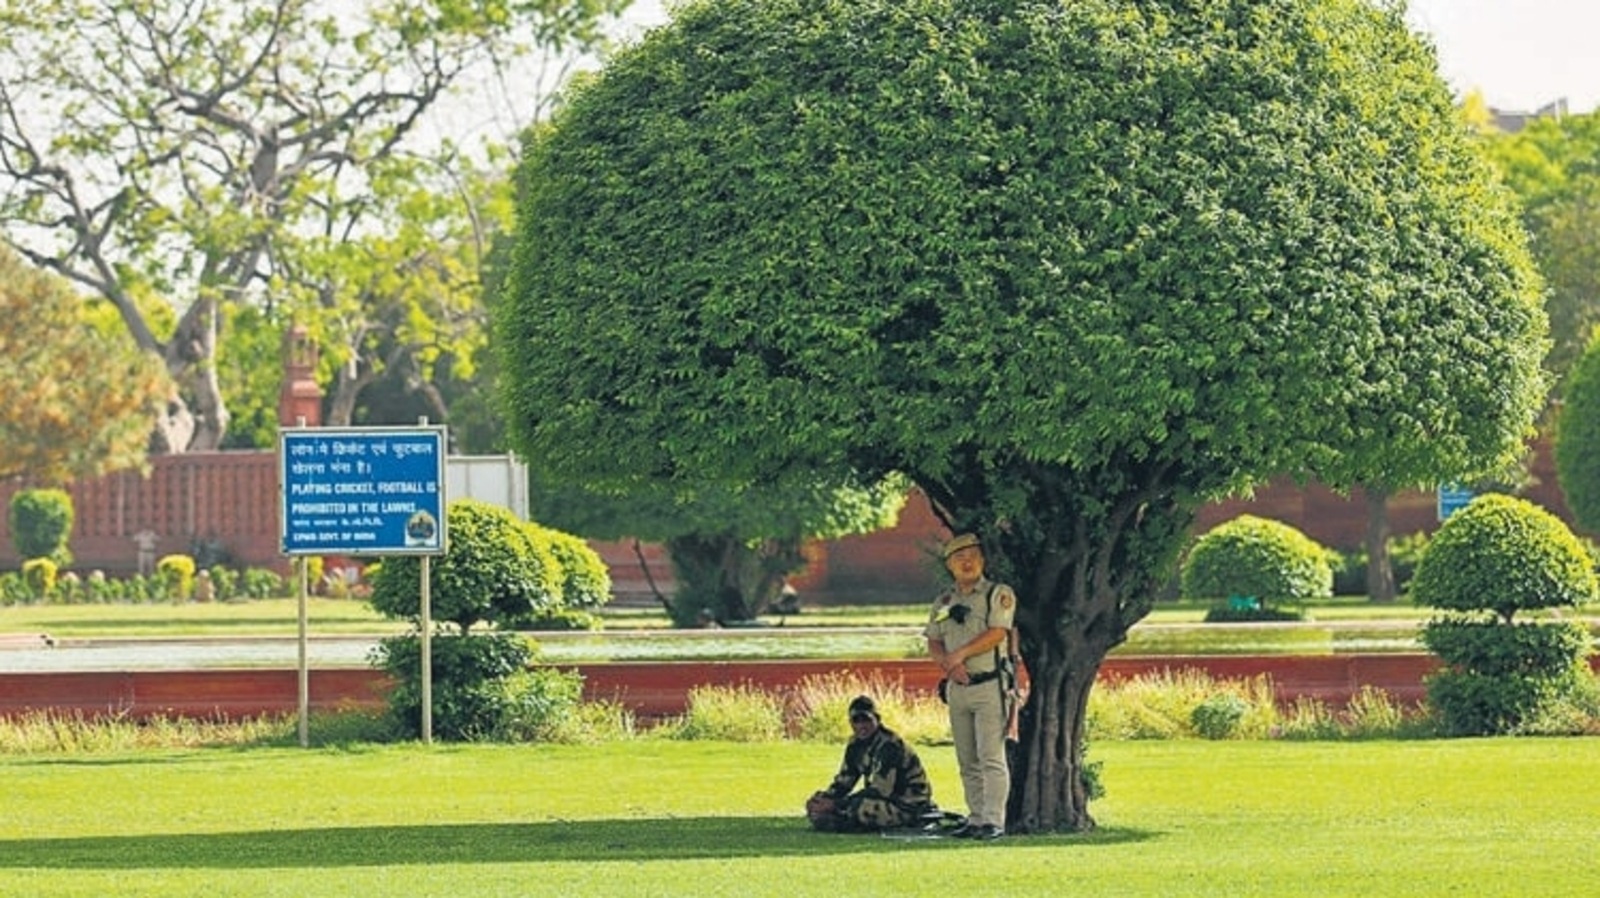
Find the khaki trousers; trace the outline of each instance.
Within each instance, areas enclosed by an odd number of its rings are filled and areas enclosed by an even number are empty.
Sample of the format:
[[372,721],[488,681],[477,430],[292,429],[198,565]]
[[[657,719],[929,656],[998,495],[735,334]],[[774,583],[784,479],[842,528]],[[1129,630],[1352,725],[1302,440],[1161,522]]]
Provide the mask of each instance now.
[[974,685],[948,684],[948,704],[953,738],[968,811],[968,822],[973,825],[992,825],[1003,829],[1010,784],[1005,748],[1006,711],[1001,680],[997,679]]

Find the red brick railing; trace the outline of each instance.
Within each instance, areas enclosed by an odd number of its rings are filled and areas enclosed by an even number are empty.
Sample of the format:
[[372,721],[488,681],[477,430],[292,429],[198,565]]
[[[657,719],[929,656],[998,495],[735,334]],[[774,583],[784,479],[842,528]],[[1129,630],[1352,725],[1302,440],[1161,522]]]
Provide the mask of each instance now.
[[[292,669],[212,669],[0,674],[0,716],[50,709],[87,715],[172,716],[229,718],[294,713],[298,704],[298,672]],[[652,662],[558,665],[584,675],[586,698],[615,700],[647,720],[682,713],[690,689],[701,685],[747,686],[779,692],[795,689],[807,678],[843,673],[901,683],[908,691],[932,691],[937,681],[936,670],[924,660],[847,661]],[[1269,676],[1279,700],[1288,703],[1301,696],[1341,705],[1365,685],[1382,688],[1398,701],[1415,702],[1423,696],[1423,677],[1437,666],[1437,659],[1425,654],[1289,656],[1254,657],[1220,656],[1111,657],[1100,670],[1101,681],[1114,681],[1163,670],[1199,669],[1220,680]],[[312,710],[380,707],[391,684],[381,672],[360,668],[311,670],[309,691]]]

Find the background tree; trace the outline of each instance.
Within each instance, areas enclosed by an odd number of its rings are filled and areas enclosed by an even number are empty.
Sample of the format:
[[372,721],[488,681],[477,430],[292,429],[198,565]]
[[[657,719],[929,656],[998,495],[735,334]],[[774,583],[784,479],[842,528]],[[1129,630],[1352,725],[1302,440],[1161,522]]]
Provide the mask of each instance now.
[[[0,1],[0,222],[9,228],[6,239],[35,264],[55,270],[114,305],[140,349],[162,359],[181,392],[163,408],[154,445],[160,450],[211,449],[222,444],[230,420],[216,364],[222,304],[244,301],[270,305],[291,284],[361,296],[368,283],[347,284],[329,245],[368,239],[395,226],[395,205],[378,201],[395,170],[453,158],[460,151],[451,140],[424,134],[429,114],[468,78],[493,78],[497,66],[523,59],[533,50],[584,52],[603,43],[602,26],[630,0],[577,0],[531,3],[446,0],[379,0],[334,13],[308,0],[256,2],[121,0],[87,5],[61,0]],[[163,336],[148,320],[143,299],[168,299],[181,310],[173,331]]]
[[1150,609],[1180,550],[1197,504],[1270,474],[1297,472],[1331,483],[1429,483],[1496,463],[1518,450],[1542,396],[1539,289],[1514,211],[1471,149],[1429,49],[1406,29],[1399,11],[1352,0],[1161,2],[1122,0],[709,0],[689,3],[574,97],[524,159],[517,264],[500,314],[513,441],[543,469],[577,480],[735,483],[902,471],[950,526],[980,530],[999,575],[1017,585],[1024,654],[1033,679],[1014,784],[1023,792],[1015,830],[1091,827],[1081,759],[1087,697],[1103,658]]
[[1548,287],[1547,305],[1553,341],[1545,364],[1555,377],[1554,396],[1564,394],[1563,378],[1584,349],[1593,326],[1600,324],[1600,244],[1593,237],[1600,228],[1600,111],[1585,114],[1540,118],[1513,135],[1485,129],[1483,143],[1507,184],[1523,202],[1523,219],[1532,237],[1531,247]]
[[1591,332],[1587,347],[1569,373],[1564,400],[1558,415],[1555,429],[1554,458],[1562,493],[1579,527],[1591,534],[1600,534],[1600,328]]
[[695,625],[701,609],[710,609],[719,622],[748,621],[763,613],[779,598],[786,578],[805,568],[804,542],[865,533],[893,526],[904,503],[907,486],[901,478],[890,477],[870,487],[791,483],[778,490],[710,483],[691,489],[676,489],[665,483],[641,482],[623,492],[609,494],[576,487],[536,489],[533,501],[539,518],[571,532],[606,540],[633,538],[664,543],[673,567],[677,588],[670,600],[657,594],[664,608],[678,626]]
[[0,407],[0,478],[25,475],[38,484],[55,485],[144,464],[150,415],[170,394],[170,385],[157,363],[142,356],[123,333],[99,329],[66,282],[25,263],[0,245],[0,392],[8,398]]

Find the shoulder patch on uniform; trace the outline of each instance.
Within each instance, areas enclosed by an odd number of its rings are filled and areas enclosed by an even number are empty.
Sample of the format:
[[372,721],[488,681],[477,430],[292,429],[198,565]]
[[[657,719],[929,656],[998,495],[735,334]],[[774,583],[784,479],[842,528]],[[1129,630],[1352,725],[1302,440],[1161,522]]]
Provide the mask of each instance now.
[[1009,592],[1004,592],[999,598],[999,602],[1001,607],[1008,610],[1012,607],[1014,600],[1013,595]]

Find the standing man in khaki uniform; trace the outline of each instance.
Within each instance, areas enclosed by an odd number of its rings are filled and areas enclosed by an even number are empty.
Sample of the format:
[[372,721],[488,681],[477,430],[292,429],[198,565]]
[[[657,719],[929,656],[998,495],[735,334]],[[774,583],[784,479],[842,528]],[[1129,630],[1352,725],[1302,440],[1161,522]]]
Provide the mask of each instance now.
[[1017,597],[1009,586],[992,582],[984,577],[984,556],[977,536],[961,533],[943,544],[942,555],[955,583],[935,600],[924,633],[932,660],[941,668],[947,681],[947,700],[959,768],[969,811],[966,824],[951,834],[957,837],[990,840],[1003,836],[1010,781],[1005,752],[1007,718],[1006,689],[1001,660],[1013,622]]

